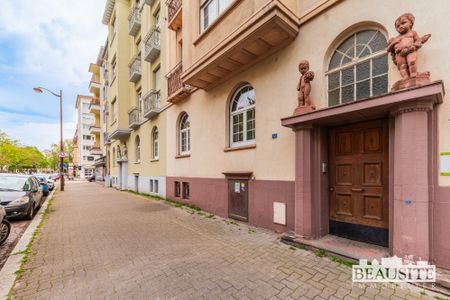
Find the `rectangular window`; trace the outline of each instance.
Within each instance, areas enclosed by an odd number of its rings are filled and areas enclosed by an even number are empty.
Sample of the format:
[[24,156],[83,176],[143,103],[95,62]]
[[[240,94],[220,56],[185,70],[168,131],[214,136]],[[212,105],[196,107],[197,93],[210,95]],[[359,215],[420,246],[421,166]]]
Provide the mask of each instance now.
[[154,180],[154,191],[155,193],[159,193],[159,182],[158,180]]
[[155,21],[155,25],[158,29],[159,28],[161,27],[160,20],[160,12],[159,10],[155,13],[154,17]]
[[188,182],[184,182],[182,183],[183,191],[183,199],[189,199],[189,195],[190,191],[189,183]]
[[143,104],[142,93],[140,89],[137,92],[137,101],[139,117],[139,120],[141,120],[143,115]]
[[154,181],[152,180],[150,180],[150,192],[153,193],[154,191]]
[[117,98],[115,98],[112,100],[111,111],[111,122],[114,122],[117,118]]
[[117,67],[116,58],[115,55],[111,63],[112,75],[111,81],[113,81],[115,79],[117,72]]
[[200,23],[201,31],[203,31],[222,13],[229,5],[232,1],[233,0],[203,0],[200,9]]
[[176,181],[175,180],[174,187],[174,191],[175,197],[180,197],[181,193],[181,189],[180,182]]
[[114,18],[111,23],[112,35],[114,36],[117,32],[117,23],[115,18]]

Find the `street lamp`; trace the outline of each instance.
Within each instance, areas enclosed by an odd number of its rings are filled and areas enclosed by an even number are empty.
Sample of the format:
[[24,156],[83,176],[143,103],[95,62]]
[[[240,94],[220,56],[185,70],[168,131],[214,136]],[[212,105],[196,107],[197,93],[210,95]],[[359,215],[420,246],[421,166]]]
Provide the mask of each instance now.
[[59,94],[55,93],[48,89],[43,87],[36,87],[32,89],[37,93],[43,93],[43,89],[50,93],[56,97],[59,97],[60,101],[60,156],[60,190],[64,192],[64,173],[63,169],[64,159],[64,154],[63,137],[63,133],[62,112],[62,91],[61,89]]

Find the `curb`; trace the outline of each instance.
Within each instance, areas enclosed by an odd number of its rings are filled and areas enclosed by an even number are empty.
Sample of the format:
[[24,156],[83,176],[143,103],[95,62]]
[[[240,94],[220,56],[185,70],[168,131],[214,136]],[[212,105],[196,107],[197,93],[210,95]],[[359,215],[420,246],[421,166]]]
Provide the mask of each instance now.
[[[37,227],[41,221],[43,217],[44,212],[47,208],[49,201],[53,196],[56,190],[53,190],[48,196],[45,202],[39,210],[39,211],[35,216],[11,253],[2,269],[0,271],[0,299],[7,299],[10,290],[13,286],[15,282],[16,278],[15,272],[19,270],[24,253],[22,253],[27,247]],[[19,254],[13,254],[15,253],[21,253]]]

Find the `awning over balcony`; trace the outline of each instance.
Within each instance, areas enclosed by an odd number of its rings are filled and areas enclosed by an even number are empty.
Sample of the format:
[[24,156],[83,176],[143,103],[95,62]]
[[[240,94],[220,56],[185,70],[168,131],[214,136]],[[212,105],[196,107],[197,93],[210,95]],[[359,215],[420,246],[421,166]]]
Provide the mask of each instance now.
[[200,59],[183,72],[182,76],[183,82],[195,87],[206,89],[210,88],[222,82],[239,73],[290,44],[295,38],[299,31],[299,19],[278,0],[269,1],[269,2],[254,14],[238,28],[223,40],[212,48]]

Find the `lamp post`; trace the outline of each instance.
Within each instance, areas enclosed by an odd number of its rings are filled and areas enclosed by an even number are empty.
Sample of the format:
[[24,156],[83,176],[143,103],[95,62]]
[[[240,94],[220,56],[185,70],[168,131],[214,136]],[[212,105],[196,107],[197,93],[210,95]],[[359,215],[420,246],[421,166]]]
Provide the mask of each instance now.
[[64,152],[63,137],[63,133],[62,112],[62,91],[61,89],[59,94],[55,93],[48,89],[43,87],[37,87],[33,88],[33,90],[38,93],[43,93],[43,89],[50,93],[56,97],[59,97],[60,101],[60,156],[60,190],[64,192],[64,172],[63,168],[64,160]]

